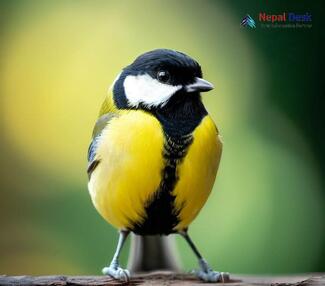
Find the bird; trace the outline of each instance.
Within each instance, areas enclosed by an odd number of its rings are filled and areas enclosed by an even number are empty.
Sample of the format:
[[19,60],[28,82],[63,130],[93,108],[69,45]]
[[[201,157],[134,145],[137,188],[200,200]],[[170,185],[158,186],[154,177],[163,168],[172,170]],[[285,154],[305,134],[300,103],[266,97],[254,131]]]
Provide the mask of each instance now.
[[102,273],[122,281],[130,281],[130,271],[121,267],[119,261],[120,253],[130,232],[140,236],[180,234],[185,239],[197,258],[199,267],[195,272],[198,278],[207,282],[214,282],[223,280],[223,272],[215,271],[210,267],[207,261],[201,254],[189,235],[189,226],[196,217],[206,202],[213,187],[222,153],[222,144],[218,129],[202,102],[201,93],[210,91],[215,87],[202,77],[202,68],[197,61],[183,52],[170,49],[156,49],[140,55],[117,75],[102,105],[92,134],[92,138],[88,151],[88,188],[93,205],[102,217],[119,231],[119,237],[115,253],[110,264],[102,269]]

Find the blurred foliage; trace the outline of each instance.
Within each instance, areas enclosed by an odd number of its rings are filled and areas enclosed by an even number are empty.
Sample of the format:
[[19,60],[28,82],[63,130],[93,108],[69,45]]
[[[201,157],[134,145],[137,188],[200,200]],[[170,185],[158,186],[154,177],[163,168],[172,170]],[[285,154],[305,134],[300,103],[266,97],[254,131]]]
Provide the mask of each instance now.
[[[117,239],[116,231],[100,217],[92,206],[87,192],[86,153],[93,125],[107,88],[121,69],[141,53],[155,48],[164,47],[184,51],[198,60],[203,68],[205,78],[214,83],[217,88],[204,96],[204,101],[223,135],[224,152],[214,191],[206,206],[190,229],[196,243],[214,268],[231,272],[254,273],[278,273],[325,271],[324,186],[324,128],[322,120],[320,55],[321,25],[319,16],[321,2],[293,1],[272,2],[262,1],[36,1],[0,1],[0,69],[1,193],[0,272],[8,274],[97,274],[103,265],[111,258]],[[254,17],[261,11],[277,13],[289,10],[302,13],[309,12],[313,14],[313,25],[312,29],[282,30],[261,29],[251,30],[240,27],[241,18],[247,13]],[[185,268],[189,269],[197,265],[194,257],[184,242],[177,238]],[[128,253],[126,248],[122,257],[125,264]]]

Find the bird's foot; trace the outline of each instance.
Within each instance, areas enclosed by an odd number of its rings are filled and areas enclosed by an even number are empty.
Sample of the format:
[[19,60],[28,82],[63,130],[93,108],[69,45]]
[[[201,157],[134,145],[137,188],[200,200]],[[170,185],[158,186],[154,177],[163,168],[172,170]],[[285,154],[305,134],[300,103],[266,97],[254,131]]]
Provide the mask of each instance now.
[[215,271],[211,269],[207,271],[199,270],[195,270],[194,273],[198,278],[205,282],[219,282],[224,283],[229,281],[229,273]]
[[205,282],[225,282],[229,281],[229,273],[215,271],[209,267],[209,266],[205,260],[204,259],[200,259],[202,260],[199,260],[200,270],[195,270],[194,273],[198,278]]
[[104,267],[102,270],[102,272],[104,275],[108,275],[118,280],[125,282],[129,282],[130,278],[130,273],[127,269],[123,269],[117,265],[116,264],[112,264],[108,267]]

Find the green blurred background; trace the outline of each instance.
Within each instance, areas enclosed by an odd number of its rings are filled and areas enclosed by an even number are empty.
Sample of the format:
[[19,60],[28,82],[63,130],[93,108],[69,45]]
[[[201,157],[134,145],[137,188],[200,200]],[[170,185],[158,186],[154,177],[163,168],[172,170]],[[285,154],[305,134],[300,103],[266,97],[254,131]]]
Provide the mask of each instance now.
[[[93,125],[108,87],[120,70],[142,52],[163,47],[184,51],[198,60],[202,65],[205,77],[216,85],[215,91],[204,95],[204,101],[222,133],[224,144],[224,151],[219,174],[210,200],[190,229],[196,243],[213,267],[224,271],[247,273],[284,273],[318,271],[325,271],[325,252],[324,127],[320,55],[322,38],[321,1],[189,1],[0,1],[0,123],[1,139],[0,272],[10,274],[97,274],[112,256],[117,238],[117,232],[99,216],[91,204],[87,189],[86,154]],[[248,13],[255,19],[260,11],[269,13],[296,12],[313,14],[313,27],[309,29],[249,29],[240,26],[241,19]],[[184,242],[177,238],[185,270],[196,267],[195,258]],[[127,258],[127,248],[123,253],[123,263]]]

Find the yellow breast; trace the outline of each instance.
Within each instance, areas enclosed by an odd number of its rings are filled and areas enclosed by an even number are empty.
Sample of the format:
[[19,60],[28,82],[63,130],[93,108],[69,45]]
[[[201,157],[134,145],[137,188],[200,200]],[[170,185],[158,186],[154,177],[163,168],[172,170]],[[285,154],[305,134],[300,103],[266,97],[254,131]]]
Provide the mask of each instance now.
[[[132,228],[136,222],[137,226],[147,219],[146,207],[159,189],[165,165],[163,154],[165,137],[159,121],[153,116],[145,112],[137,110],[138,111],[122,111],[119,116],[111,119],[105,128],[99,140],[95,159],[100,162],[92,174],[88,185],[93,203],[100,214],[110,223],[117,228],[121,229]],[[177,164],[176,173],[178,179],[172,193],[175,197],[174,206],[178,213],[179,222],[173,230],[180,230],[186,228],[197,215],[207,199],[212,189],[220,159],[222,148],[215,125],[209,116],[205,116],[200,124],[193,133],[193,140],[182,160]]]
[[222,150],[222,144],[219,138],[217,129],[210,116],[206,116],[195,130],[193,134],[194,139],[192,144],[189,148],[187,155],[177,169],[179,180],[173,193],[176,197],[175,202],[176,208],[181,210],[179,216],[180,220],[179,224],[175,227],[177,231],[188,227],[188,226],[197,215],[205,203],[212,189],[214,183],[218,168]]
[[162,154],[164,139],[162,129],[157,119],[149,114],[142,111],[125,111],[118,117],[111,120],[103,131],[96,154],[96,158],[100,163],[93,173],[89,182],[89,189],[94,205],[101,215],[116,228],[126,228],[131,227],[132,222],[141,223],[145,217],[145,205],[153,194],[158,188],[161,178],[161,172],[163,168],[163,163]]

